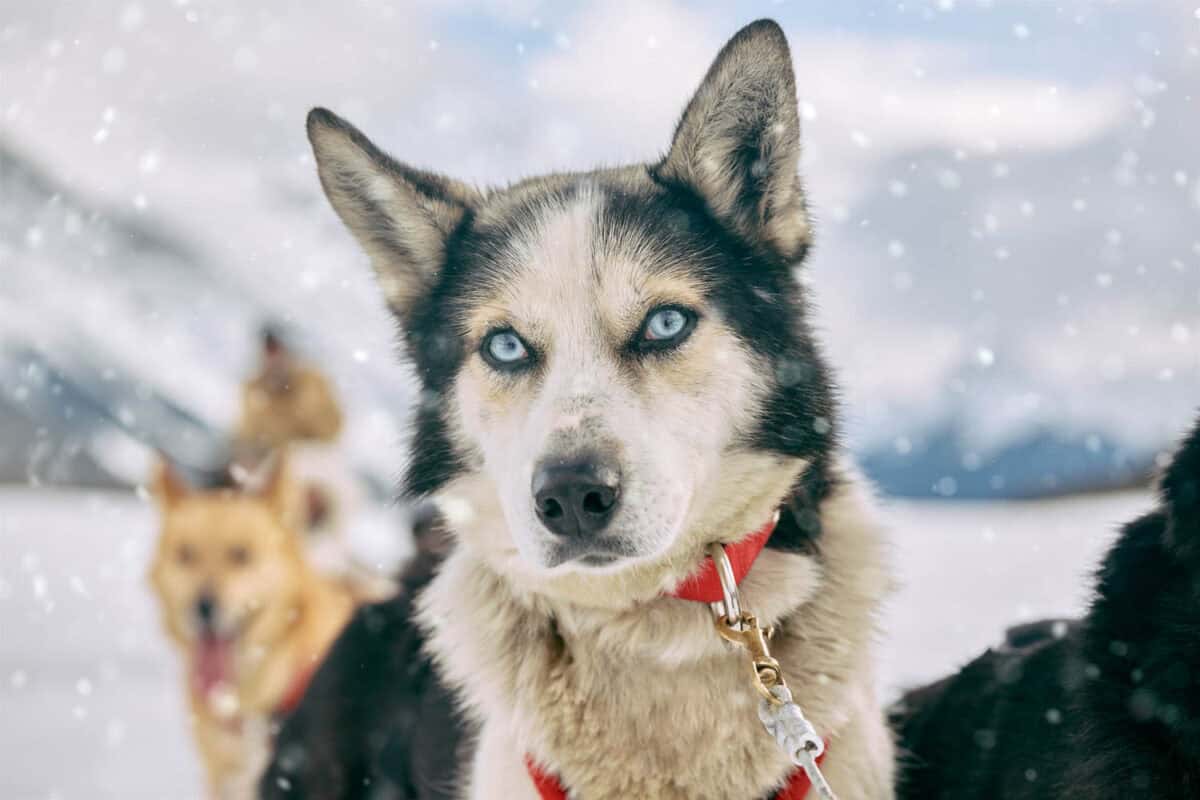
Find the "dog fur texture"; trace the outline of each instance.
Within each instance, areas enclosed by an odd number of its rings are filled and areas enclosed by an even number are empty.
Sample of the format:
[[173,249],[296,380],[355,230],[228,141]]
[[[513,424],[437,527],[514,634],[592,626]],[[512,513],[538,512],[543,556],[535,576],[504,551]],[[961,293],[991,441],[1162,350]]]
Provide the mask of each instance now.
[[[211,795],[222,800],[254,796],[253,788],[269,752],[270,723],[287,696],[316,665],[349,616],[352,602],[345,591],[313,574],[304,558],[301,534],[286,523],[293,491],[284,466],[278,467],[259,494],[229,490],[193,491],[163,464],[153,484],[162,515],[162,527],[150,573],[151,584],[159,600],[165,632],[184,657],[194,734],[207,774]],[[215,686],[201,673],[222,672]]]
[[[772,796],[794,769],[760,727],[746,657],[718,639],[708,607],[664,596],[698,567],[710,543],[736,541],[781,512],[779,524],[743,585],[745,605],[778,630],[772,644],[801,705],[830,745],[823,769],[843,798],[892,797],[892,744],[874,692],[873,643],[879,604],[890,588],[882,535],[870,517],[869,500],[838,454],[833,383],[807,323],[807,288],[799,270],[812,238],[800,179],[797,100],[787,40],[776,24],[764,20],[744,28],[721,51],[683,114],[666,157],[652,164],[532,179],[487,192],[396,162],[332,112],[315,109],[307,122],[322,184],[334,208],[370,256],[423,388],[404,489],[438,501],[459,543],[421,599],[420,615],[436,665],[479,731],[474,757],[463,771],[464,797],[535,797],[523,760],[528,755],[557,775],[576,798],[756,798]],[[604,529],[586,537],[557,535],[535,495],[541,470],[583,458],[620,489]],[[670,337],[657,333],[667,319],[682,324]]]
[[1159,508],[1126,525],[1098,571],[1095,597],[1081,622],[1049,621],[1011,630],[1004,647],[985,653],[951,677],[907,694],[893,714],[901,749],[900,796],[924,800],[1039,799],[1073,797],[1101,800],[1200,798],[1200,426],[1198,422],[1162,476]]

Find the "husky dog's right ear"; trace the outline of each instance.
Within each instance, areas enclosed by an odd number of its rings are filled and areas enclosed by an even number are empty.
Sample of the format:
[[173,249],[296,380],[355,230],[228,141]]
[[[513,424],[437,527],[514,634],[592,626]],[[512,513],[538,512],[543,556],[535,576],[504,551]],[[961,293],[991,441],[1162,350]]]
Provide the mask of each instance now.
[[765,245],[791,262],[802,257],[810,241],[809,221],[798,171],[800,151],[799,117],[793,69],[786,37],[778,25],[770,20],[760,20],[744,27],[720,51],[678,124],[669,153],[657,169],[658,178],[690,187],[703,201],[714,216],[749,241]]
[[307,116],[307,133],[315,155],[321,183],[332,206],[368,254],[391,309],[402,315],[427,291],[443,265],[446,241],[478,198],[477,192],[461,183],[399,163],[378,148],[352,125],[326,109],[314,108]]

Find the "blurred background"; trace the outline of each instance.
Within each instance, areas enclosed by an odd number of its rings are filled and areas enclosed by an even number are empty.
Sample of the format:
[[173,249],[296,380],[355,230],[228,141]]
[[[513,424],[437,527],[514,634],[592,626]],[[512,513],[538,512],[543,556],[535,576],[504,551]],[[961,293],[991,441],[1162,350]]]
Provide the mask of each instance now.
[[794,50],[805,138],[803,170],[820,228],[808,270],[824,342],[842,382],[847,443],[883,494],[902,585],[887,619],[885,691],[941,673],[1021,619],[1077,612],[1087,596],[1086,578],[1116,525],[1149,505],[1153,470],[1200,405],[1200,8],[1185,0],[940,0],[727,3],[321,0],[317,2],[0,0],[0,751],[0,797],[200,797],[199,769],[186,730],[180,666],[163,639],[144,577],[158,522],[143,486],[157,449],[197,476],[218,468],[239,410],[238,384],[256,368],[261,325],[276,324],[293,348],[329,375],[347,420],[337,444],[365,492],[353,539],[364,558],[386,571],[407,555],[405,512],[390,502],[413,392],[367,264],[322,198],[302,127],[307,108],[320,103],[349,118],[398,158],[486,185],[533,173],[657,157],[667,145],[674,121],[720,45],[745,21],[771,15],[785,27]]

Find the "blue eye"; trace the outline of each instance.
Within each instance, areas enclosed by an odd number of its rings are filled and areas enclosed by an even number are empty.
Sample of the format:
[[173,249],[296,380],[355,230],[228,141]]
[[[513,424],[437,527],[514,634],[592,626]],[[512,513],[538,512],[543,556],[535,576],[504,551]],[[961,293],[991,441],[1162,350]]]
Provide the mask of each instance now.
[[503,369],[521,365],[529,359],[529,352],[521,338],[514,332],[510,330],[499,330],[488,335],[483,341],[481,352],[487,362],[494,367]]
[[687,322],[686,316],[678,309],[669,308],[657,311],[650,316],[646,324],[646,338],[659,340],[673,338],[682,332]]
[[650,313],[643,324],[640,340],[640,344],[643,349],[660,349],[672,347],[682,342],[694,327],[697,315],[686,309],[672,306],[656,309]]

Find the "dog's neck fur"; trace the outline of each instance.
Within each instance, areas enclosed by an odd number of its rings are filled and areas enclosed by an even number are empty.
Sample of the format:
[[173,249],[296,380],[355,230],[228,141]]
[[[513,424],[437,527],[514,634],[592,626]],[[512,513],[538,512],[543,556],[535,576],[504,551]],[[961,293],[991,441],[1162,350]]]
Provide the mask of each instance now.
[[[459,546],[423,597],[421,618],[442,671],[483,726],[473,797],[489,796],[490,771],[512,771],[526,752],[561,776],[566,787],[580,797],[753,798],[769,795],[794,769],[760,727],[746,656],[726,645],[713,630],[712,612],[704,605],[662,596],[664,580],[631,579],[628,596],[605,603],[571,603],[551,585],[549,594],[532,591],[471,546]],[[891,746],[874,698],[871,650],[879,604],[890,586],[880,535],[863,511],[865,499],[855,484],[842,483],[817,508],[824,529],[817,556],[766,549],[740,588],[745,606],[779,630],[772,644],[799,703],[832,746],[825,770],[844,797],[891,797]],[[758,523],[776,508],[785,490],[744,508],[743,518]],[[683,555],[668,568],[668,582],[688,573]],[[743,530],[720,537],[730,541],[755,527],[747,521]],[[493,518],[476,508],[474,526]],[[505,763],[487,765],[498,748]]]

